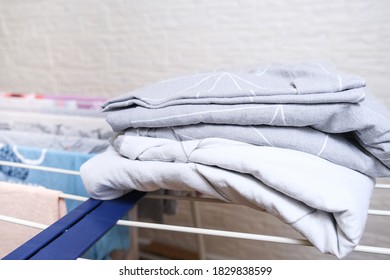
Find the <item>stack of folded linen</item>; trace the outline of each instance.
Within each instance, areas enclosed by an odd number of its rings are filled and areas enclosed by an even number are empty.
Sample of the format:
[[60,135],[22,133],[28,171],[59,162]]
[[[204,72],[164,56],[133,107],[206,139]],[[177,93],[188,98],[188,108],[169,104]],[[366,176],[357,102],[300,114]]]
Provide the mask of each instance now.
[[153,191],[161,188],[171,190],[194,190],[228,202],[242,204],[269,212],[290,225],[303,235],[321,252],[343,257],[352,251],[361,238],[366,223],[368,206],[375,181],[374,177],[386,177],[390,175],[390,117],[385,108],[366,92],[364,80],[357,76],[341,73],[332,66],[318,63],[287,64],[275,64],[245,70],[217,71],[186,76],[160,82],[112,99],[104,104],[103,110],[107,112],[107,121],[117,134],[108,150],[85,163],[81,169],[82,178],[90,195],[99,199],[114,199],[132,190]]

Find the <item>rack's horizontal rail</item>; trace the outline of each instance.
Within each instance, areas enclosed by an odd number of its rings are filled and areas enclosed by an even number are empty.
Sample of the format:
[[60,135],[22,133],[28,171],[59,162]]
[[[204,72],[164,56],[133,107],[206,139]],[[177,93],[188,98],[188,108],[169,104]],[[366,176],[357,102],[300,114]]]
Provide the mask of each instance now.
[[[123,220],[118,220],[117,225],[133,227],[153,229],[186,233],[200,234],[223,237],[262,241],[268,242],[306,246],[312,246],[308,240],[275,236],[256,234],[239,232],[232,231],[220,230],[201,228],[197,228],[182,226],[170,225]],[[0,220],[15,223],[40,229],[46,229],[48,226],[21,219],[0,215]],[[368,253],[372,253],[390,255],[390,248],[373,246],[359,245],[355,249],[355,251]]]
[[47,166],[32,165],[21,163],[4,161],[0,161],[0,165],[8,166],[13,167],[30,169],[34,170],[38,170],[43,171],[52,172],[70,175],[80,176],[80,172],[78,171],[63,169],[59,168],[45,167]]

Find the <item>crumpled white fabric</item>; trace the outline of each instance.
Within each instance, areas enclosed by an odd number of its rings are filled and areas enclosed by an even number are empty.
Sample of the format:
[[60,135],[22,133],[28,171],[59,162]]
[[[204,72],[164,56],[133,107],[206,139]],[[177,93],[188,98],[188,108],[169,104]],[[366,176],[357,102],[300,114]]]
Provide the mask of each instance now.
[[172,190],[195,190],[207,195],[229,202],[241,204],[266,211],[289,224],[309,240],[320,252],[332,254],[340,258],[350,253],[359,242],[366,223],[368,207],[375,182],[373,178],[307,153],[281,148],[259,146],[218,138],[208,138],[200,140],[176,141],[167,139],[122,135],[115,139],[112,147],[88,161],[81,168],[81,175],[88,192],[93,197],[99,199],[113,199],[133,190],[152,191],[162,188]]

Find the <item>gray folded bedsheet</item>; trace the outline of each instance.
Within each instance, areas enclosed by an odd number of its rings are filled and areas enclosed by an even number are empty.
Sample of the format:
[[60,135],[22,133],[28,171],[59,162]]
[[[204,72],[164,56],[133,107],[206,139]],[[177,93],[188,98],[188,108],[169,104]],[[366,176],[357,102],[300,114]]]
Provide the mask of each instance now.
[[180,141],[197,140],[208,138],[219,138],[233,140],[254,145],[274,147],[290,149],[305,152],[322,158],[328,160],[333,163],[344,166],[372,177],[386,177],[390,176],[390,169],[380,161],[365,150],[361,148],[352,135],[348,134],[335,134],[327,133],[308,127],[276,127],[263,125],[253,126],[248,126],[209,124],[198,124],[194,125],[157,128],[128,128],[123,134],[131,136],[141,136],[155,138],[162,138]]
[[371,194],[375,181],[372,177],[388,177],[390,164],[390,113],[365,89],[365,81],[360,77],[342,73],[328,65],[317,63],[306,63],[290,65],[270,65],[241,70],[217,71],[186,76],[160,82],[110,100],[102,106],[107,113],[107,121],[118,135],[112,139],[112,146],[82,166],[81,173],[84,184],[92,197],[103,199],[112,199],[133,190],[154,191],[159,189],[176,190],[195,190],[215,198],[264,210],[276,216],[293,227],[307,238],[322,252],[342,257],[351,252],[359,242],[365,226]]
[[[243,134],[253,134],[257,127],[268,126],[267,133],[277,134],[281,127],[292,128],[310,128],[314,134],[310,136],[309,130],[295,131],[293,136],[284,139],[277,146],[293,148],[290,141],[297,143],[301,142],[300,147],[305,146],[303,151],[310,152],[314,142],[308,141],[318,131],[329,135],[327,139],[337,139],[341,143],[334,147],[334,157],[324,157],[339,164],[344,163],[333,159],[344,157],[344,162],[356,162],[347,166],[371,176],[384,177],[389,176],[390,158],[390,114],[368,91],[362,78],[342,73],[328,65],[315,63],[292,65],[273,65],[238,71],[222,71],[191,75],[154,84],[110,100],[102,107],[108,112],[107,119],[114,131],[118,132],[133,128],[145,128],[190,127],[185,130],[198,129],[199,125],[211,134],[203,133],[202,137],[215,137],[214,130],[217,125],[221,136],[232,133],[232,126],[241,127]],[[355,147],[347,147],[346,143],[347,139],[340,139],[346,135],[352,136]]]
[[342,73],[329,64],[313,63],[304,63],[300,64],[273,64],[244,69],[234,69],[230,71],[218,71],[189,75],[159,82],[136,90],[129,93],[107,101],[102,107],[107,111],[118,108],[123,108],[135,105],[146,108],[153,109],[171,106],[194,104],[218,104],[225,105],[229,104],[264,103],[296,103],[313,104],[324,103],[357,102],[365,95],[361,88],[365,86],[365,81],[357,76]]

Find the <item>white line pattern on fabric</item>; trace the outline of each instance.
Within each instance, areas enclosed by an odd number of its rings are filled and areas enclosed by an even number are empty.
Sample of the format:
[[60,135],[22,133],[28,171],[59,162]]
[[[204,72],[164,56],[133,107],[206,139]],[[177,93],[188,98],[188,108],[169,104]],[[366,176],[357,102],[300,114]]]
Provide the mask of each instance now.
[[242,89],[237,82],[231,75],[232,74],[227,73],[229,74],[227,74],[228,76],[234,83],[238,89],[238,90],[242,90]]
[[280,105],[280,111],[284,126],[285,124],[286,126],[286,119],[284,113],[284,106],[282,105]]
[[270,66],[271,65],[267,65],[261,72],[257,73],[256,72],[256,76],[260,77],[261,76],[267,72]]
[[273,147],[273,144],[263,135],[265,134],[262,134],[259,130],[252,126],[249,126],[266,142],[269,146]]
[[250,89],[250,91],[256,98],[257,96],[253,89]]
[[201,115],[209,113],[221,113],[239,111],[251,109],[256,109],[271,108],[277,106],[275,105],[266,105],[262,106],[254,106],[238,108],[231,109],[217,110],[212,110],[200,112],[196,112],[187,114],[182,114],[173,116],[161,117],[161,118],[141,120],[131,121],[130,124],[134,124],[148,122],[153,122],[162,120],[166,120],[184,117],[187,116]]
[[337,74],[337,76],[339,84],[339,91],[342,91],[342,87],[343,89],[342,84],[342,80],[339,74]]
[[180,94],[197,86],[201,84],[205,81],[214,76],[219,75],[221,74],[219,73],[213,73],[215,74],[211,74],[206,77],[202,79],[198,82],[192,85],[177,92],[167,97],[161,98],[150,98],[146,97],[140,99],[144,101],[148,100],[159,101],[164,100],[168,100],[172,98],[172,97],[176,95],[180,95]]
[[228,74],[224,73],[220,75],[214,83],[213,86],[206,92],[210,92],[214,90],[216,86],[223,77],[227,75]]
[[260,89],[272,89],[270,88],[265,88],[255,84],[235,74],[231,73],[232,77],[233,77],[242,81],[250,85]]
[[280,112],[281,117],[284,124],[286,124],[283,108],[283,106],[282,105],[278,105],[276,110],[273,116],[273,117],[269,123],[269,125],[273,125],[272,124],[275,120],[277,116],[279,113]]
[[317,154],[317,156],[320,156],[325,149],[329,138],[329,136],[327,133],[326,136],[324,140],[323,144],[320,150]]
[[[195,140],[195,138],[185,135],[182,133],[177,132],[174,128],[175,127],[170,127],[175,135],[178,135],[184,138],[190,139],[191,140]],[[182,140],[184,140],[179,137],[175,137],[178,139]]]

